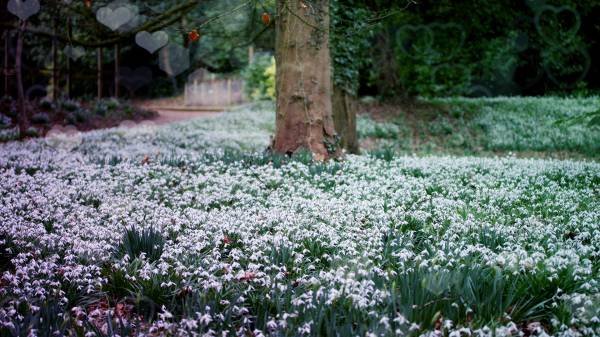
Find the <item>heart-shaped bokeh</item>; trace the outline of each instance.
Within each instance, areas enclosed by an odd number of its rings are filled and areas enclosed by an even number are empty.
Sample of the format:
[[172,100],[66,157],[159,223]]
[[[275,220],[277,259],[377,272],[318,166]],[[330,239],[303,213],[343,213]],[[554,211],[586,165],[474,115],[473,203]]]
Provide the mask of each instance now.
[[139,7],[136,5],[132,4],[125,0],[115,0],[106,6],[110,8],[114,11],[124,7],[128,9],[131,13],[131,19],[119,27],[116,31],[123,32],[127,32],[132,30],[144,23],[147,18],[145,15],[141,15]]
[[468,96],[471,97],[489,97],[493,96],[492,92],[490,89],[483,85],[478,84],[470,87],[468,91]]
[[530,44],[528,34],[525,32],[519,32],[513,39],[513,46],[516,52],[522,52],[528,49]]
[[139,67],[134,70],[130,68],[126,67],[121,67],[119,70],[120,76],[120,80],[121,84],[129,90],[133,92],[151,83],[152,79],[152,72],[149,68],[145,67]]
[[136,34],[135,39],[136,43],[141,47],[145,49],[150,53],[154,53],[155,52],[166,45],[169,41],[169,37],[167,33],[163,31],[157,31],[153,33],[150,33],[146,31],[141,31]]
[[102,24],[114,31],[128,22],[133,18],[134,14],[130,8],[124,6],[116,8],[114,10],[107,6],[99,9],[96,13],[96,19]]
[[160,69],[166,73],[171,76],[176,76],[180,74],[189,68],[190,64],[189,52],[188,49],[173,43],[170,43],[159,51],[159,65]]
[[148,18],[144,15],[141,15],[137,12],[140,11],[136,9],[131,20],[119,28],[118,31],[123,32],[127,32],[133,30],[137,28],[145,22]]
[[397,41],[402,51],[409,56],[413,58],[418,58],[431,53],[433,41],[433,33],[430,27],[423,25],[405,25],[400,28],[397,34]]
[[454,23],[433,23],[428,25],[433,35],[433,42],[431,48],[439,60],[448,60],[455,56],[462,48],[466,39],[466,32],[461,25]]
[[542,60],[541,56],[536,53],[528,53],[523,55],[518,65],[515,70],[514,81],[523,89],[528,89],[534,86],[540,82],[544,76],[545,72],[544,68],[541,66]]
[[555,7],[549,5],[545,5],[540,8],[537,13],[535,19],[535,25],[538,32],[545,42],[554,46],[565,45],[574,39],[580,28],[581,24],[581,19],[579,13],[574,9],[568,6]]
[[74,47],[69,45],[64,48],[63,51],[65,55],[74,61],[78,60],[80,58],[85,55],[85,50],[83,47],[79,46]]
[[26,20],[33,15],[37,14],[40,10],[40,4],[38,0],[9,0],[7,6],[8,11],[22,20]]
[[31,100],[35,98],[41,98],[47,96],[48,92],[48,90],[46,86],[41,84],[35,84],[25,90],[25,97],[29,100]]
[[545,6],[545,0],[525,0],[525,2],[529,7],[535,11],[539,10],[541,7]]
[[591,58],[588,52],[582,48],[568,48],[557,47],[548,49],[543,52],[543,66],[546,73],[551,80],[556,84],[562,87],[573,87],[587,76],[591,66]]

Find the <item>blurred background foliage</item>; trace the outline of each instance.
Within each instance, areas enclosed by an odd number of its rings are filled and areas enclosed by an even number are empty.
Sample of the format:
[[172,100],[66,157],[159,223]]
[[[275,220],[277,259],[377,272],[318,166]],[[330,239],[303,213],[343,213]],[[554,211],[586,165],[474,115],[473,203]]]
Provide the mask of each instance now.
[[600,25],[596,19],[600,13],[600,3],[594,0],[572,1],[543,1],[539,0],[507,1],[434,1],[422,0],[383,22],[374,34],[372,59],[368,61],[373,66],[363,72],[368,80],[361,90],[364,94],[394,96],[398,94],[432,96],[464,95],[468,96],[535,95],[552,93],[585,94],[597,91],[600,85],[600,52],[598,43]]
[[243,76],[245,81],[245,87],[244,87],[246,96],[254,100],[275,100],[275,72],[276,68],[275,59],[270,53],[259,53],[254,59],[246,68],[243,72]]
[[[422,96],[474,96],[565,94],[586,95],[598,94],[600,86],[600,22],[600,3],[596,0],[561,0],[477,1],[424,0],[416,2],[397,2],[370,0],[331,0],[331,42],[335,85],[353,95],[386,98]],[[257,99],[266,99],[271,79],[264,72],[273,65],[267,61],[274,53],[274,24],[266,25],[260,19],[264,12],[276,21],[275,0],[211,0],[202,2],[184,15],[174,24],[164,29],[172,42],[188,47],[192,63],[187,72],[176,78],[168,78],[158,67],[157,54],[151,55],[131,41],[121,45],[121,65],[128,68],[148,67],[153,73],[152,84],[126,94],[146,97],[167,96],[180,93],[188,74],[202,67],[213,73],[244,76],[248,82],[247,92]],[[112,2],[95,0],[89,10],[81,2],[72,2],[68,7],[56,1],[42,3],[42,11],[31,19],[31,25],[51,28],[55,19],[60,31],[65,31],[67,17],[72,19],[74,36],[80,40],[99,39],[112,33],[95,21],[93,11]],[[47,85],[51,63],[51,38],[26,33],[25,86]],[[94,95],[96,50],[85,47],[85,54],[71,65],[78,70],[74,80],[74,96]],[[138,8],[139,24],[183,2],[128,0],[129,4]],[[110,80],[114,59],[112,48],[105,48],[104,59],[106,78]],[[198,42],[188,43],[187,32],[197,28],[202,36]],[[0,16],[4,23],[14,22],[14,17],[4,11]],[[14,55],[15,35],[13,30],[10,40],[10,53]],[[250,64],[249,46],[255,50],[255,64]],[[60,68],[64,69],[67,57],[60,52]],[[111,81],[107,80],[105,93],[111,93]],[[61,52],[67,44],[60,43]]]

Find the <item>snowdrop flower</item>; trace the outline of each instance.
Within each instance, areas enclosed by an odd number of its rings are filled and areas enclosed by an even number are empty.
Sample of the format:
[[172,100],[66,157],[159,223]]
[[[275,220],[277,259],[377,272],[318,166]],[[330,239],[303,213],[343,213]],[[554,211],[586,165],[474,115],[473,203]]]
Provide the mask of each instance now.
[[[184,295],[214,293],[223,313],[199,308],[197,317],[175,317],[164,307],[159,322],[140,333],[159,333],[158,327],[174,335],[201,325],[204,333],[213,336],[252,332],[257,314],[249,301],[259,295],[266,302],[288,297],[291,301],[277,317],[269,317],[264,333],[281,330],[281,334],[311,333],[311,312],[321,304],[344,302],[387,330],[389,325],[406,335],[409,328],[433,336],[436,331],[420,331],[419,322],[408,322],[401,312],[390,314],[380,309],[400,294],[390,286],[393,281],[411,273],[440,273],[468,268],[493,268],[509,279],[524,273],[553,280],[569,275],[580,286],[553,294],[550,306],[573,305],[573,323],[581,333],[593,337],[598,318],[593,308],[600,286],[591,261],[597,261],[600,217],[597,180],[600,175],[600,164],[594,162],[542,159],[399,156],[388,162],[365,156],[348,155],[344,162],[310,166],[301,162],[256,164],[249,160],[228,159],[224,148],[247,153],[263,149],[270,143],[264,125],[273,125],[272,112],[241,110],[214,121],[192,121],[147,131],[108,130],[85,133],[79,146],[67,149],[38,140],[0,144],[0,246],[10,245],[12,269],[5,271],[0,280],[0,298],[17,298],[35,311],[42,299],[56,298],[67,307],[65,288],[93,296],[110,283],[113,271],[138,284],[156,279],[161,288]],[[114,251],[123,241],[123,229],[155,229],[165,242],[156,261],[146,252],[116,258]],[[508,334],[514,329],[510,322],[493,330],[475,329],[445,319],[443,326],[451,335]],[[1,317],[17,317],[23,313],[7,306],[0,308],[0,325],[12,325]],[[90,319],[102,319],[106,310],[80,308],[82,326],[86,309]],[[567,337],[570,322],[552,322],[552,326]],[[241,328],[226,317],[242,317],[249,325]],[[148,164],[140,163],[147,154],[153,158]],[[233,288],[238,296],[226,296]]]

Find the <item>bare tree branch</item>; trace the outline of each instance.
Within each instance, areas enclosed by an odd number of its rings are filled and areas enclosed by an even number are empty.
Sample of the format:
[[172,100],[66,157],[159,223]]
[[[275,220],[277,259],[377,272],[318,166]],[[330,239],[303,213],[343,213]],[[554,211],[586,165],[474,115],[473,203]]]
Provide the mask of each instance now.
[[[66,35],[59,34],[55,37],[60,41],[75,45],[92,48],[95,48],[111,46],[117,43],[125,42],[131,39],[140,31],[155,31],[171,25],[178,20],[182,16],[184,12],[191,9],[198,4],[199,0],[189,0],[181,4],[176,6],[153,19],[128,32],[120,34],[113,34],[104,40],[86,41],[75,39]],[[44,36],[53,37],[55,36],[52,31],[44,28],[28,26],[25,31]],[[18,29],[17,25],[9,23],[0,23],[0,27]]]

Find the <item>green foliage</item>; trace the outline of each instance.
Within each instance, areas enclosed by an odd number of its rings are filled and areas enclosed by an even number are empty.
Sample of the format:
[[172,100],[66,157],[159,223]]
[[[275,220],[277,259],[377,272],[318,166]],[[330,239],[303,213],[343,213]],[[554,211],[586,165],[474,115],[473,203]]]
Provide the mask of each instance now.
[[247,96],[253,100],[275,100],[275,60],[273,56],[265,53],[261,53],[256,55],[252,63],[250,63],[244,71],[243,76],[245,81],[245,85],[244,89]]
[[72,125],[81,124],[87,123],[89,120],[89,116],[85,110],[77,110],[79,111],[72,112],[67,114],[65,120],[67,123]]
[[400,126],[394,123],[384,122],[377,122],[370,118],[364,115],[360,115],[357,120],[357,126],[359,137],[365,137],[363,138],[371,137],[379,139],[397,139],[401,136],[400,131],[401,133]]
[[[493,37],[476,46],[466,42],[466,28],[459,24],[451,22],[440,23],[436,22],[426,25],[405,25],[396,32],[394,43],[394,53],[397,64],[402,65],[399,69],[399,77],[402,82],[407,93],[413,95],[436,96],[465,95],[473,93],[475,84],[481,83],[481,87],[487,88],[485,94],[493,91],[497,93],[505,92],[511,89],[511,82],[518,61],[513,41],[516,37],[516,33],[508,31],[506,36]],[[477,53],[476,63],[470,54]],[[477,51],[470,50],[477,47]]]
[[[470,267],[465,269],[445,270],[435,272],[418,269],[410,272],[400,274],[392,281],[392,304],[408,319],[419,324],[422,329],[432,328],[436,322],[436,317],[443,317],[451,320],[455,323],[473,326],[493,326],[503,321],[512,320],[519,322],[535,320],[544,320],[548,321],[551,317],[551,312],[545,309],[553,299],[554,293],[549,289],[541,297],[530,291],[535,287],[529,284],[529,274],[510,274],[496,267]],[[547,289],[546,285],[540,285],[543,289]]]
[[[198,43],[190,46],[194,59],[208,69],[214,72],[225,73],[237,73],[244,70],[248,63],[248,55],[247,46],[251,40],[255,49],[269,51],[274,50],[274,25],[266,28],[259,18],[264,11],[275,14],[275,1],[269,0],[244,2],[239,0],[223,0],[219,1],[206,1],[201,3],[195,12],[188,13],[187,18],[191,23],[201,18],[205,20],[212,17],[220,17],[202,28],[202,37]],[[233,10],[245,3],[247,5],[233,12]]]
[[366,8],[360,8],[361,1],[346,1],[334,0],[330,2],[331,12],[331,29],[330,34],[331,52],[334,74],[334,84],[352,95],[356,95],[359,87],[359,83],[360,69],[368,65],[368,56],[370,43],[369,39],[373,34],[373,26],[369,20],[373,13]]
[[544,98],[513,98],[475,99],[457,98],[424,100],[425,106],[420,109],[398,108],[397,116],[383,121],[375,121],[366,114],[358,117],[358,133],[361,138],[373,140],[377,145],[370,149],[384,154],[390,146],[401,152],[475,154],[512,151],[517,152],[537,152],[544,155],[553,156],[571,155],[597,158],[600,151],[600,135],[597,131],[597,124],[600,119],[597,108],[600,104],[598,98],[568,98],[548,97]]
[[396,153],[393,147],[391,146],[383,146],[379,148],[371,151],[369,151],[369,155],[373,157],[374,158],[380,159],[388,162],[393,160],[396,155]]
[[136,228],[127,228],[124,233],[120,243],[116,248],[114,254],[116,258],[122,258],[126,255],[128,255],[130,259],[137,258],[144,254],[147,259],[152,262],[156,261],[161,257],[165,241],[161,233],[153,228],[144,229],[140,230]]
[[13,268],[13,266],[11,261],[17,254],[16,246],[11,238],[3,234],[0,237],[0,273]]
[[50,121],[50,119],[47,113],[40,112],[35,114],[31,117],[31,122],[35,124],[48,124]]
[[[477,96],[490,96],[524,94],[538,94],[553,90],[557,93],[570,93],[582,86],[597,88],[598,84],[591,74],[597,71],[599,64],[590,55],[597,41],[598,28],[588,24],[595,21],[594,7],[596,2],[589,1],[549,2],[529,1],[519,6],[502,2],[484,3],[480,1],[419,1],[385,21],[376,34],[377,38],[372,40],[382,55],[376,54],[370,55],[372,66],[361,69],[365,73],[374,73],[372,85],[379,89],[380,94],[397,95],[399,88],[409,95],[436,96],[464,95]],[[396,88],[388,92],[380,92],[391,85],[383,82],[398,81]],[[396,72],[396,76],[388,75],[392,70]]]
[[63,110],[71,113],[76,112],[82,108],[81,103],[75,100],[67,99],[63,100],[58,101],[57,105]]
[[[16,309],[21,318],[16,320],[14,316],[7,316],[2,327],[0,330],[0,336],[26,336],[30,335],[32,331],[36,331],[36,335],[47,337],[58,335],[67,335],[70,328],[73,328],[73,323],[68,315],[65,315],[65,309],[58,299],[54,298],[38,301],[35,304],[39,310],[34,310],[28,305],[16,305]],[[9,298],[2,298],[8,302]]]
[[26,131],[25,132],[25,137],[29,137],[33,138],[38,137],[40,136],[40,132],[37,128],[33,127],[28,127]]
[[[33,138],[43,136],[56,125],[63,125],[67,124],[76,126],[78,130],[117,126],[124,120],[140,120],[153,118],[158,114],[154,111],[134,106],[128,101],[113,99],[92,100],[60,99],[55,102],[45,99],[30,101],[28,104],[33,113],[29,121],[33,125],[26,130],[25,137]],[[13,114],[12,107],[16,105],[16,100],[11,98],[0,99],[0,110],[7,111],[6,115],[0,113],[0,141],[7,141],[19,139],[17,124],[18,118],[6,116],[8,113]]]
[[586,125],[589,127],[600,127],[600,108],[599,110],[584,113],[582,114],[570,117],[558,119],[555,124],[558,126],[564,125],[565,126],[582,125],[580,124]]
[[106,116],[115,111],[118,106],[119,106],[119,102],[117,100],[113,99],[103,99],[101,100],[97,100],[92,108],[92,109],[96,115],[102,116]]
[[[149,54],[134,43],[135,29],[151,31],[161,30],[169,34],[169,42],[188,48],[191,66],[188,73],[199,67],[205,68],[214,73],[238,74],[247,64],[247,45],[252,44],[259,50],[273,50],[274,27],[265,27],[260,20],[263,10],[275,14],[275,1],[243,1],[237,0],[203,1],[178,11],[185,2],[172,0],[155,2],[150,2],[139,0],[129,0],[126,7],[134,13],[133,19],[115,32],[98,22],[94,14],[99,8],[109,5],[113,8],[122,2],[92,1],[89,9],[82,1],[65,3],[45,3],[41,11],[28,20],[32,27],[46,27],[51,31],[55,20],[59,28],[58,32],[61,37],[59,47],[59,69],[66,69],[67,56],[64,52],[65,46],[80,47],[78,42],[91,43],[104,43],[103,62],[110,71],[115,60],[114,54],[105,48],[112,48],[112,43],[106,43],[108,39],[119,38],[121,47],[121,64],[126,67],[149,67],[153,72],[152,85],[135,90],[135,95],[158,96],[162,97],[179,93],[185,80],[185,73],[174,79],[170,78],[156,66],[157,54]],[[97,59],[95,48],[83,45],[84,53],[75,60],[71,59],[71,93],[71,97],[94,95],[96,91],[96,82],[88,80],[94,76]],[[24,55],[24,63],[30,67],[47,71],[50,65],[48,52],[51,47],[52,40],[47,34],[26,34],[24,43],[27,51]],[[187,42],[187,32],[193,29],[200,29],[201,39],[194,43]],[[1,18],[9,25],[17,24],[14,16],[7,11]],[[39,78],[35,78],[34,74],[25,71],[25,83],[39,83]],[[73,28],[73,36],[67,37],[67,17]],[[143,26],[157,20],[160,16],[164,16],[162,20],[151,26]],[[111,81],[105,81],[105,89],[112,87]],[[61,90],[65,81],[60,80]]]

